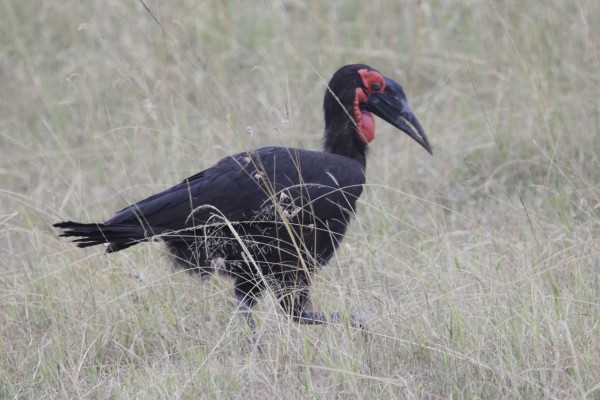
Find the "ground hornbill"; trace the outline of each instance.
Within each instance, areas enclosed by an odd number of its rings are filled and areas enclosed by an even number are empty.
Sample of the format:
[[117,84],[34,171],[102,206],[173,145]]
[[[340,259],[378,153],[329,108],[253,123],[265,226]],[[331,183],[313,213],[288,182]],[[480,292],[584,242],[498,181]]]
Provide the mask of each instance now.
[[163,240],[179,266],[204,276],[217,271],[233,278],[236,297],[256,338],[253,318],[248,312],[264,289],[270,288],[278,299],[283,309],[299,323],[320,324],[341,318],[337,312],[329,314],[312,310],[309,295],[311,277],[315,269],[326,264],[342,240],[365,181],[366,154],[368,145],[374,138],[375,122],[371,112],[406,133],[431,153],[431,147],[419,122],[410,109],[401,85],[366,65],[356,64],[342,67],[333,76],[325,92],[324,103],[325,129],[323,152],[283,147],[266,147],[226,157],[211,167],[162,192],[149,197],[120,211],[103,223],[61,222],[53,225],[64,230],[61,236],[75,237],[79,248],[106,243],[108,252],[115,252],[148,240]]

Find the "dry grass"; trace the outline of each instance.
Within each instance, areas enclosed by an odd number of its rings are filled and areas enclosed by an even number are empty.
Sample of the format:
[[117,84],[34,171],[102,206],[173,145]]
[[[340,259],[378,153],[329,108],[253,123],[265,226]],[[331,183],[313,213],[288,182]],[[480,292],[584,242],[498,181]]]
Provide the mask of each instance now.
[[[600,24],[600,1],[546,1],[322,2],[164,2],[145,0],[160,23],[160,27],[139,2],[10,2],[0,3],[0,352],[0,398],[421,398],[600,398]],[[172,269],[160,246],[149,244],[106,257],[99,248],[83,251],[58,238],[49,224],[63,219],[102,220],[121,207],[171,185],[234,152],[270,144],[319,148],[322,129],[321,99],[327,79],[340,65],[362,61],[401,81],[434,146],[434,158],[381,121],[368,163],[368,186],[342,250],[317,279],[313,296],[321,308],[355,310],[369,316],[372,332],[371,342],[344,326],[298,327],[287,320],[268,296],[257,309],[263,352],[243,352],[245,336],[227,280],[202,282]]]

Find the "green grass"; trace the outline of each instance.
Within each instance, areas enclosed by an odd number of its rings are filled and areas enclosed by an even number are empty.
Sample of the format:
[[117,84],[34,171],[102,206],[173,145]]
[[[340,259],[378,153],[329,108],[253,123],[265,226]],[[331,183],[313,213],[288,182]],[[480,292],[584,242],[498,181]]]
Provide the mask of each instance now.
[[[160,26],[138,1],[70,2],[3,2],[0,6],[0,384],[0,398],[394,398],[423,399],[450,398],[600,398],[600,30],[598,1],[538,1],[324,2],[146,2]],[[160,244],[148,244],[106,257],[101,249],[80,250],[60,238],[50,224],[60,220],[102,220],[121,207],[167,187],[235,152],[271,144],[319,148],[323,127],[321,104],[326,82],[338,66],[363,61],[401,82],[435,149],[433,157],[380,120],[368,161],[368,183],[350,232],[336,257],[315,279],[313,298],[319,308],[357,311],[367,317],[372,333],[370,341],[345,326],[297,327],[280,313],[272,296],[266,296],[257,309],[262,352],[247,350],[243,320],[236,314],[229,281],[217,279],[202,282],[172,268]]]

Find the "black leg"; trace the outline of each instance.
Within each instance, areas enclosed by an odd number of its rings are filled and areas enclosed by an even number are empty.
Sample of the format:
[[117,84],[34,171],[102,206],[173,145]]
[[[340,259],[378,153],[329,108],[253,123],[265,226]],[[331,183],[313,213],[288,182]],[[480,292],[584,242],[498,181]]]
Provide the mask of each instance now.
[[[331,323],[343,323],[343,316],[338,312],[332,312],[328,314],[322,311],[313,311],[308,287],[304,287],[283,296],[280,300],[280,304],[289,315],[297,322],[301,324],[312,325],[317,325]],[[350,313],[350,325],[355,328],[359,328],[365,330],[366,327],[357,313]]]
[[238,279],[235,283],[235,295],[238,302],[238,309],[242,314],[251,332],[252,337],[248,339],[249,344],[253,345],[257,343],[256,323],[253,317],[251,308],[255,303],[261,291],[261,287],[255,282]]

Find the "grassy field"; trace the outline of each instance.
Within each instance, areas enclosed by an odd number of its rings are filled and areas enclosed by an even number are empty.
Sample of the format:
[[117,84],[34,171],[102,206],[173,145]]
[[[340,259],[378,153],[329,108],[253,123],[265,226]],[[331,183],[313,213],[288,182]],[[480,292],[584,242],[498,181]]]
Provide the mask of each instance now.
[[[0,5],[0,397],[25,399],[368,398],[436,399],[441,398],[600,399],[600,23],[600,2],[596,1],[332,1],[317,3],[294,1],[145,1],[152,14],[138,1],[6,1]],[[332,262],[315,277],[313,296],[318,309],[358,311],[370,322],[370,341],[346,326],[297,327],[280,312],[273,297],[267,294],[256,311],[260,334],[260,351],[246,347],[245,325],[236,313],[229,280],[215,279],[204,282],[172,268],[161,244],[149,244],[107,256],[100,247],[82,250],[59,238],[50,224],[62,220],[103,220],[122,207],[176,183],[231,153],[271,144],[319,149],[323,128],[321,104],[327,80],[340,65],[364,61],[402,84],[435,149],[433,158],[399,132],[380,121],[368,161],[366,189],[346,240]]]

